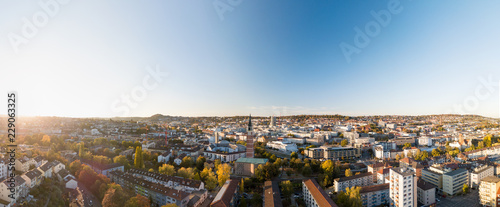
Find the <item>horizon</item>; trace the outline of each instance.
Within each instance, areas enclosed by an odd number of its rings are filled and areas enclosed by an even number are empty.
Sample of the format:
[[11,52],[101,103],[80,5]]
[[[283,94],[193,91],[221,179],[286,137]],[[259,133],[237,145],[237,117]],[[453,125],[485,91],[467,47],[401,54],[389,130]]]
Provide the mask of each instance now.
[[[0,14],[0,66],[4,75],[0,76],[0,87],[6,91],[16,91],[19,97],[18,116],[97,117],[144,117],[157,113],[193,117],[248,115],[273,116],[332,114],[345,114],[349,116],[373,116],[381,114],[400,114],[404,116],[418,116],[424,114],[475,114],[486,117],[500,118],[500,43],[500,28],[496,27],[496,19],[500,19],[500,2],[438,1],[365,1],[331,2],[245,1],[219,7],[212,1],[195,4],[180,1],[122,2],[105,2],[92,0],[83,2],[72,1],[57,3],[57,7],[47,7],[43,1],[3,3],[10,10]],[[2,94],[0,101],[6,107],[7,97]]]

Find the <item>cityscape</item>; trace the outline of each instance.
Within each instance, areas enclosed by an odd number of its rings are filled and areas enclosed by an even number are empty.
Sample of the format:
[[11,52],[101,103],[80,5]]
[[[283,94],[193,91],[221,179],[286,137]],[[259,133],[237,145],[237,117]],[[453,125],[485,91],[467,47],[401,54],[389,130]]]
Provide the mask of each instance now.
[[297,1],[277,0],[139,1],[66,0],[0,1],[0,97],[0,207],[477,207],[500,207],[500,43],[500,1],[367,0]]

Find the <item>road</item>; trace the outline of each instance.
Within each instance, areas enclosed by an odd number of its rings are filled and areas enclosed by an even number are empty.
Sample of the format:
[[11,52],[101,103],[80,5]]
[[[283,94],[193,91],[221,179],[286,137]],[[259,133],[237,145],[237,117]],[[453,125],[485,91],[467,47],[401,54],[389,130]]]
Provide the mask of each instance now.
[[436,198],[440,200],[441,201],[437,201],[437,206],[442,207],[480,207],[479,200],[479,195],[478,190],[473,190],[464,196],[454,196],[453,198],[447,197],[448,198],[443,198],[439,196]]
[[78,199],[80,200],[78,201],[81,206],[90,207],[102,207],[102,206],[99,199],[93,195],[90,191],[86,189],[84,185],[79,182],[78,185],[78,187],[81,191],[82,192]]

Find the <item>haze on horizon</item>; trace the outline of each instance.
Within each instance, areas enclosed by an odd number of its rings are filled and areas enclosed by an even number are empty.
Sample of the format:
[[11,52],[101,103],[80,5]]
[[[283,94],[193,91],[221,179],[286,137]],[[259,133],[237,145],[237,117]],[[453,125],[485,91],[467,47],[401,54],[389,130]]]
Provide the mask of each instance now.
[[[183,1],[122,2],[118,1],[70,1],[48,16],[47,22],[30,38],[22,34],[26,24],[24,18],[30,21],[43,10],[38,1],[0,1],[5,11],[0,12],[0,86],[2,90],[0,114],[6,114],[6,92],[18,91],[18,108],[20,116],[103,117],[130,116],[148,117],[154,114],[178,116],[227,116],[252,114],[257,116],[314,114],[369,115],[391,115],[474,114],[490,117],[499,117],[500,109],[500,29],[498,25],[500,1],[391,1],[320,1],[312,3],[305,1],[266,0],[244,1],[223,14],[223,21],[214,6],[214,1],[191,3]],[[379,13],[396,9],[380,28],[358,52],[347,57],[340,46],[344,43],[355,46],[356,27],[366,34],[365,25],[378,21],[372,12]],[[29,41],[14,49],[11,39],[13,33]],[[133,93],[141,93],[140,97],[133,98]]]

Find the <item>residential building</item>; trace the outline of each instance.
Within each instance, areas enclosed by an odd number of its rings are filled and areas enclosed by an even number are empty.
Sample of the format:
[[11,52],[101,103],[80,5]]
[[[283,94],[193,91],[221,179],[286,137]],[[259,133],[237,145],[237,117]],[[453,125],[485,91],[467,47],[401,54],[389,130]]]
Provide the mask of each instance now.
[[494,174],[494,167],[492,166],[484,165],[474,169],[470,174],[470,186],[471,188],[475,188],[479,187],[481,180],[487,177],[495,175]]
[[238,193],[239,180],[237,179],[231,179],[226,181],[226,182],[219,191],[210,205],[212,207],[236,207],[238,203]]
[[303,185],[302,189],[303,195],[303,199],[306,204],[307,207],[337,207],[337,206],[333,201],[319,185],[314,179],[309,179],[301,181]]
[[496,207],[498,206],[497,202],[497,198],[498,192],[500,188],[500,178],[493,176],[488,176],[490,177],[483,178],[481,182],[480,181],[479,192],[479,200],[481,205],[486,206]]
[[146,180],[153,183],[158,183],[167,187],[173,188],[184,191],[190,193],[194,191],[199,191],[205,189],[204,183],[201,181],[189,179],[184,178],[176,176],[171,176],[154,172],[150,172],[146,170],[136,169],[131,169],[125,172],[134,176],[134,177],[138,177]]
[[390,207],[413,207],[417,206],[417,194],[416,196],[417,187],[416,186],[417,178],[414,173],[411,169],[399,167],[399,168],[390,169],[390,196],[391,202]]
[[264,184],[264,195],[263,206],[268,207],[281,207],[284,205],[282,205],[280,189],[277,181],[266,181]]
[[124,165],[119,163],[105,164],[103,164],[96,162],[88,160],[82,160],[82,164],[83,164],[87,165],[93,169],[96,173],[106,175],[104,176],[108,176],[109,172],[115,171],[119,171],[123,172],[124,170]]
[[172,157],[172,153],[170,152],[165,152],[161,154],[158,157],[158,162],[161,163],[167,163],[170,159]]
[[463,168],[459,168],[450,172],[447,172],[443,174],[443,192],[449,195],[454,195],[462,191],[464,184],[469,184],[469,174],[468,170]]
[[334,179],[334,191],[336,192],[345,191],[346,188],[349,188],[355,186],[360,186],[360,187],[364,186],[368,186],[373,184],[373,174],[371,173],[360,173],[362,174],[355,175],[348,177],[343,177]]
[[418,178],[417,183],[417,200],[422,204],[426,206],[429,205],[436,203],[435,202],[436,188],[437,187],[432,184],[420,178]]
[[284,152],[290,153],[293,152],[297,152],[298,150],[297,146],[295,143],[280,141],[271,141],[273,142],[268,142],[266,145],[267,147],[278,150]]
[[380,169],[377,173],[377,179],[376,183],[379,184],[383,184],[387,182],[385,181],[389,178],[390,174],[390,168],[385,168],[387,169]]
[[390,191],[389,189],[390,183],[385,183],[387,184],[381,184],[362,187],[361,186],[360,195],[362,201],[363,207],[372,207],[376,206],[387,205],[390,203],[390,199],[389,195]]

